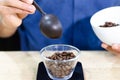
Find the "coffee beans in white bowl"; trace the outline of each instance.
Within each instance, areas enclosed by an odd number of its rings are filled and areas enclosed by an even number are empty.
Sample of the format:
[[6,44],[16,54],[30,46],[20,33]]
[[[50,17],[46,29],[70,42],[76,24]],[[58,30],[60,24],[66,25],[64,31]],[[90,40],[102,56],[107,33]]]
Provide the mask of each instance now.
[[110,7],[103,9],[99,11],[94,14],[93,15],[90,20],[90,22],[92,26],[92,28],[98,38],[103,42],[109,45],[115,44],[117,44],[115,43],[120,44],[120,34],[119,36],[120,32],[120,6],[113,6],[115,7]]

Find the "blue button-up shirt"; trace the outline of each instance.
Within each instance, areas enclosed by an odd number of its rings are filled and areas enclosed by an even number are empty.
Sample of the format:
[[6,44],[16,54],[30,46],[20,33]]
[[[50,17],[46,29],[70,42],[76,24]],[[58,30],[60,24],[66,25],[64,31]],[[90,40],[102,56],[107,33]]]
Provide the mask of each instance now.
[[42,16],[41,15],[36,9],[36,12],[33,14],[29,15],[24,19],[22,24],[19,28],[19,32],[21,41],[21,50],[39,50],[44,47],[51,44],[67,44],[75,46],[81,50],[103,50],[101,47],[101,42],[94,33],[91,27],[90,23],[90,19],[93,14],[98,11],[104,8],[108,8],[107,7],[120,5],[120,0],[36,0],[36,1],[42,8],[45,12],[49,14],[53,14],[57,16],[60,20],[62,24],[63,28],[63,32],[61,38],[57,39],[51,39],[47,38],[40,32],[39,23],[40,20]]

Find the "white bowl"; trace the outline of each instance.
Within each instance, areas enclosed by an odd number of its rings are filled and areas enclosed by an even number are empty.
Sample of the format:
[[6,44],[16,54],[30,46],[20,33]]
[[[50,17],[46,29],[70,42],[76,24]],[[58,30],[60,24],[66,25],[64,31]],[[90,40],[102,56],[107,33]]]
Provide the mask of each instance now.
[[[115,43],[116,43],[120,44],[120,6],[113,6],[115,7],[111,7],[103,9],[97,12],[91,17],[90,22],[92,26],[93,31],[94,31],[98,38],[103,42],[109,45],[111,45]],[[113,27],[98,27],[101,25],[105,24],[105,22],[112,22],[118,24],[119,24],[119,26]]]

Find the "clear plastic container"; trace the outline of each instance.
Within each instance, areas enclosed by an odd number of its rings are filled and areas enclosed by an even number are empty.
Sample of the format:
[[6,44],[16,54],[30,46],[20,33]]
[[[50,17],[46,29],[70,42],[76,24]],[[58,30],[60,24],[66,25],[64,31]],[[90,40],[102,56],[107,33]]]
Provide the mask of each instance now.
[[[40,50],[41,57],[43,58],[43,61],[47,72],[50,78],[54,80],[67,80],[72,77],[74,70],[76,66],[77,60],[80,54],[80,50],[75,47],[70,45],[60,44],[53,44],[55,45],[51,45],[47,46]],[[74,58],[66,60],[53,60],[48,58],[48,57],[53,55],[54,54],[60,52],[58,53],[67,52],[72,52],[75,56]]]

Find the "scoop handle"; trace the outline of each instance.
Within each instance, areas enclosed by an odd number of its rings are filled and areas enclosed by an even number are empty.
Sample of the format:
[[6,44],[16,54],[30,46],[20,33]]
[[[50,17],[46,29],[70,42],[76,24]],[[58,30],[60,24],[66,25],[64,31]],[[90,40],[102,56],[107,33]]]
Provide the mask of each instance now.
[[46,15],[46,14],[38,4],[34,1],[33,0],[33,4],[35,7],[43,16]]

